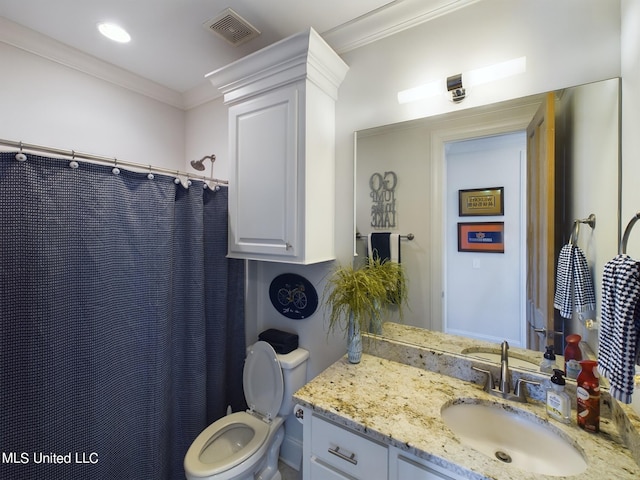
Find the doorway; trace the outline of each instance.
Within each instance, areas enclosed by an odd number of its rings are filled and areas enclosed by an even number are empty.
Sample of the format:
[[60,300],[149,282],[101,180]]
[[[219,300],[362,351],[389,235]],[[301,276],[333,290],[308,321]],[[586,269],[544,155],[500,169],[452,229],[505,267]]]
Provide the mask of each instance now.
[[[444,332],[495,342],[506,340],[513,346],[526,347],[526,131],[517,132],[446,142],[444,148],[444,191],[445,215],[444,220]],[[489,189],[493,192],[502,192],[496,202],[502,204],[502,211],[479,212],[483,215],[471,215],[461,209],[461,190]],[[460,243],[469,231],[481,231],[494,225],[497,230],[493,239],[503,245],[502,251],[491,251],[476,243],[469,249]]]

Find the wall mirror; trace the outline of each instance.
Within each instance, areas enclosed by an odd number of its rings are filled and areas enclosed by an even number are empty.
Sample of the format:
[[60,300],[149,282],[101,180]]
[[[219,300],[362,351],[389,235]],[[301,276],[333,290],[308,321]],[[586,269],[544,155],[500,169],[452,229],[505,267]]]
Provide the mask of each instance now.
[[[409,303],[402,324],[497,343],[507,340],[511,346],[540,351],[549,343],[561,354],[566,335],[578,332],[593,351],[597,351],[597,333],[602,267],[616,254],[620,236],[620,80],[616,78],[552,92],[356,132],[355,213],[355,262],[362,262],[366,255],[367,235],[373,232],[389,232],[401,234],[401,259],[409,278]],[[548,296],[555,286],[555,265],[560,248],[568,241],[576,222],[593,214],[597,220],[594,228],[580,223],[577,244],[585,253],[594,282],[597,309],[590,319],[576,315],[567,319],[560,317]],[[552,177],[539,180],[549,193],[540,194],[544,202],[552,196],[551,216],[536,219],[551,243],[546,259],[542,257],[536,237],[528,239],[528,221],[549,206],[539,203],[530,209],[532,185],[528,166],[539,165],[531,159],[529,132],[543,105],[550,101],[554,110],[551,135],[553,147]],[[480,247],[460,248],[460,241],[468,224],[494,228],[502,236],[503,252],[489,251]],[[500,205],[479,215],[463,211],[461,201],[474,190],[501,192]],[[552,304],[541,307],[535,295]],[[537,282],[532,295],[531,283]]]

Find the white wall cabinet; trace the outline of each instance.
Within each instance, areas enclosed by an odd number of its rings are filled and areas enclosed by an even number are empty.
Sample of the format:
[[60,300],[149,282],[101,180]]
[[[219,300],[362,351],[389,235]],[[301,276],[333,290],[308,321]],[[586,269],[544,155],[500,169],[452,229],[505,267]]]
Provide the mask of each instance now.
[[335,183],[335,106],[338,88],[349,68],[312,28],[257,52],[206,76],[224,93],[224,101],[229,107],[229,257],[306,264],[316,263],[334,259]]
[[466,478],[457,473],[394,447],[385,445],[368,438],[361,434],[327,420],[305,408],[303,424],[303,480],[458,480]]

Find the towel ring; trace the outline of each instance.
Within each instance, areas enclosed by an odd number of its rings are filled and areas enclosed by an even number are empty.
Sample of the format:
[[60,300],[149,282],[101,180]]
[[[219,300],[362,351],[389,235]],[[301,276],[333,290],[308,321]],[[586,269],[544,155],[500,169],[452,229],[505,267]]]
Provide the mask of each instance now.
[[573,245],[573,244],[577,243],[578,238],[579,236],[580,222],[577,220],[575,220],[573,226],[572,232],[569,239],[569,244]]
[[573,245],[573,244],[577,243],[579,235],[580,224],[584,223],[589,225],[593,229],[595,229],[596,222],[596,218],[594,214],[590,214],[588,218],[582,219],[578,219],[574,220],[572,232],[569,239],[569,244]]
[[624,232],[619,248],[619,254],[626,254],[626,250],[628,241],[631,231],[636,223],[640,217],[640,211],[633,216],[627,225]]

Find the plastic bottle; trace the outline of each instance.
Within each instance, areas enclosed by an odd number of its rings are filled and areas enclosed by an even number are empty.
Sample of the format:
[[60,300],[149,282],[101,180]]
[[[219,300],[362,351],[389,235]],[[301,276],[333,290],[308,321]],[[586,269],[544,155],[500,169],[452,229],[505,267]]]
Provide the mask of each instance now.
[[571,400],[568,394],[564,391],[565,385],[565,381],[562,370],[558,369],[553,369],[554,373],[550,380],[551,384],[546,393],[546,409],[548,415],[563,423],[570,423],[571,405]]
[[589,432],[595,433],[599,432],[600,406],[600,397],[599,376],[597,370],[597,361],[593,360],[584,360],[580,362],[582,368],[577,379],[577,422],[580,427]]
[[567,378],[571,378],[575,379],[580,370],[567,369],[567,363],[571,360],[582,361],[582,354],[580,349],[579,344],[581,340],[581,336],[577,334],[573,334],[566,337],[566,345],[564,351],[564,358],[565,362],[564,369],[564,373]]
[[552,373],[557,368],[553,345],[547,345],[546,350],[543,356],[543,359],[540,365],[540,371],[544,373]]

